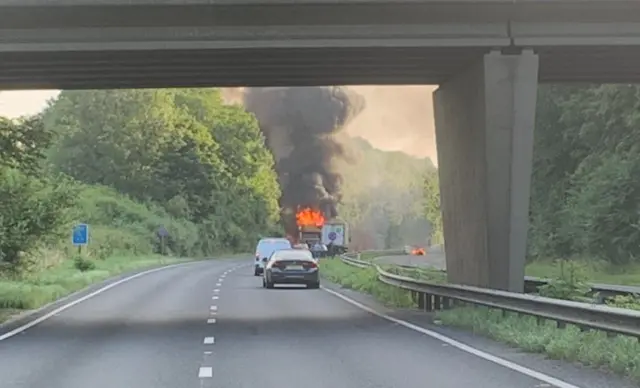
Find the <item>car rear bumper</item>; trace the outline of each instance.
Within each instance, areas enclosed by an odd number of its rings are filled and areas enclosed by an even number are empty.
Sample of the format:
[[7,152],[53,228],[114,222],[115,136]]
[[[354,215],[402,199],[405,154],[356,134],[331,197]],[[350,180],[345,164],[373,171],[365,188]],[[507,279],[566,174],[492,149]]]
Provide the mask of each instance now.
[[311,273],[296,273],[272,272],[270,277],[270,281],[275,284],[310,284],[319,282],[319,273],[316,271]]

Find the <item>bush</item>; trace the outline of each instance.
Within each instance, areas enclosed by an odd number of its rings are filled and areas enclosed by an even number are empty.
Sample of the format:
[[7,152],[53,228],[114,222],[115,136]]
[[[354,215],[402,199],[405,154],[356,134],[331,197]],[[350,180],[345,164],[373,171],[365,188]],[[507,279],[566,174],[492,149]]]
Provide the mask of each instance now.
[[84,272],[96,269],[96,264],[91,261],[80,256],[76,256],[74,260],[74,267],[80,271]]
[[90,254],[102,258],[112,255],[128,253],[139,254],[160,253],[160,240],[157,234],[158,229],[162,226],[170,233],[167,242],[167,253],[178,256],[198,256],[203,253],[200,244],[197,225],[189,221],[171,216],[162,208],[156,205],[139,203],[112,189],[101,186],[83,186],[79,196],[80,212],[79,220],[95,226],[91,230]]
[[3,265],[3,269],[13,273],[17,273],[28,270],[35,264],[30,261],[29,253],[41,246],[59,241],[69,229],[73,214],[71,210],[75,202],[75,192],[72,184],[62,177],[50,180],[40,179],[29,177],[16,170],[4,168],[0,170],[0,261]]

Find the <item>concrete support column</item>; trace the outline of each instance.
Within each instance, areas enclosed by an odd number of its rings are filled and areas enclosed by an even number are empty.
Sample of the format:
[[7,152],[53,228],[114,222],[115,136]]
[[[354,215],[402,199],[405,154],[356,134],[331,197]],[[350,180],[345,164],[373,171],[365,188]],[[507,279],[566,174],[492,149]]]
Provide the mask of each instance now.
[[523,292],[531,177],[539,60],[531,50],[514,55],[492,52],[484,56],[481,60],[441,85],[434,93],[434,106],[441,196],[448,279],[453,283],[519,292]]

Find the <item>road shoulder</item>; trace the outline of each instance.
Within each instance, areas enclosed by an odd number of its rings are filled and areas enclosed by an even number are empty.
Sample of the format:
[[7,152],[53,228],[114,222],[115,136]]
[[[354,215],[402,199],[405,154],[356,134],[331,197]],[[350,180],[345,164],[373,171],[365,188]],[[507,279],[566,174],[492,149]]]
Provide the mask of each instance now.
[[323,279],[322,287],[341,294],[380,313],[399,319],[442,335],[486,353],[523,366],[567,382],[582,388],[637,388],[636,384],[631,381],[612,374],[576,364],[563,361],[549,359],[539,354],[529,353],[513,348],[476,334],[453,328],[443,326],[438,324],[433,313],[427,313],[416,310],[390,308],[383,305],[372,296],[356,291],[345,288]]

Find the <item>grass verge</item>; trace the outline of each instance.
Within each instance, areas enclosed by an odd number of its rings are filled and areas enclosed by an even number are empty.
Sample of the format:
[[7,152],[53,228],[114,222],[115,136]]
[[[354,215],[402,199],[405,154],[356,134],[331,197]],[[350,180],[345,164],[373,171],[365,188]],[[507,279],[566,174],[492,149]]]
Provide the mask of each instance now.
[[190,260],[177,258],[155,255],[151,256],[116,256],[101,260],[91,260],[96,265],[93,269],[82,271],[77,268],[73,260],[66,260],[54,267],[24,276],[18,279],[0,279],[0,322],[7,320],[12,316],[25,311],[35,309],[91,285],[117,275],[131,271],[158,266],[186,262]]
[[[603,262],[589,261],[579,261],[577,260],[572,262],[580,265],[584,280],[593,283],[597,283],[636,286],[640,284],[640,265],[617,266],[615,267]],[[557,261],[535,261],[527,265],[526,270],[526,275],[535,277],[546,278],[557,276],[560,268]]]
[[[442,324],[471,330],[477,333],[530,352],[542,353],[553,359],[561,359],[611,371],[640,382],[640,343],[634,338],[621,336],[610,338],[605,333],[591,331],[583,332],[577,327],[569,326],[563,329],[557,328],[554,322],[537,323],[535,318],[510,314],[505,315],[500,311],[479,307],[461,307],[436,313],[436,317]],[[375,268],[361,269],[345,264],[338,259],[321,261],[321,273],[327,280],[351,289],[371,294],[386,305],[403,308],[416,307],[409,292],[378,282]],[[431,276],[422,273],[416,276]]]
[[630,377],[636,381],[640,381],[640,345],[637,339],[631,337],[621,336],[610,338],[605,333],[593,331],[582,332],[578,327],[569,325],[563,329],[557,328],[554,322],[547,321],[539,325],[534,317],[528,317],[510,313],[505,315],[500,311],[482,307],[461,307],[450,310],[439,311],[436,316],[443,324],[468,329],[474,332],[522,349],[526,351],[546,354],[549,358],[566,360],[597,368],[600,368]]
[[377,280],[377,271],[373,268],[359,269],[344,263],[337,258],[333,259],[326,259],[320,261],[321,272],[323,277],[332,282],[347,288],[370,294],[383,303],[390,306],[399,307],[410,307],[414,305],[409,292],[382,283]]

